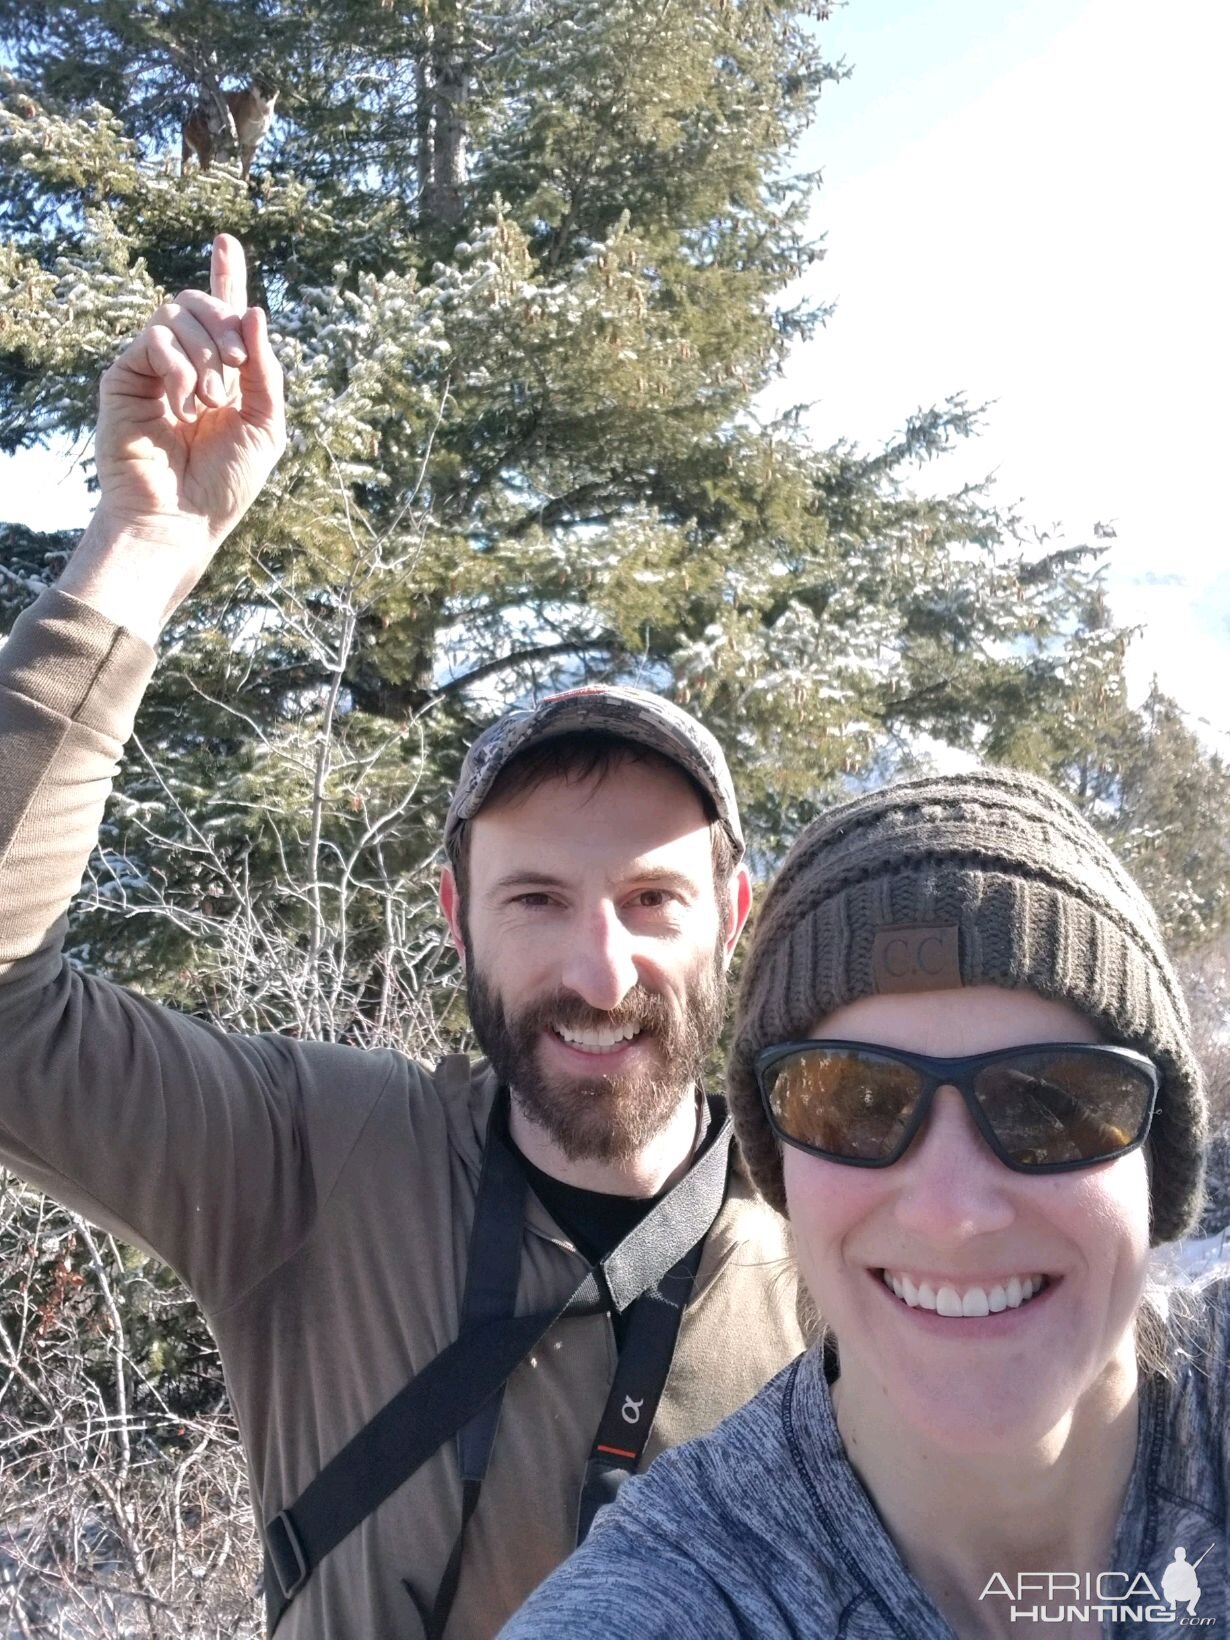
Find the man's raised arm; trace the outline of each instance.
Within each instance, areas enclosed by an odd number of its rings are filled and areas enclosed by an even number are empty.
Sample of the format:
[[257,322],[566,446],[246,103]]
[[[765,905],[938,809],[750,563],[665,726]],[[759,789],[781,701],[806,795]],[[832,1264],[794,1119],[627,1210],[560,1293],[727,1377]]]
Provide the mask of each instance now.
[[102,500],[60,583],[21,615],[0,654],[0,1163],[104,1226],[154,1249],[188,1278],[207,1307],[217,1306],[293,1246],[329,1183],[330,1156],[343,1156],[381,1067],[379,1055],[351,1078],[353,1100],[310,1100],[308,1083],[335,1065],[340,1050],[224,1034],[73,969],[61,955],[67,908],[81,881],[121,753],[155,660],[150,644],[257,495],[284,446],[281,375],[261,311],[247,307],[242,249],[225,235],[213,247],[212,295],[189,292],[163,307],[103,378],[97,453]]
[[20,618],[0,658],[0,981],[30,977],[40,950],[57,961],[62,919],[94,845],[119,750],[126,740],[155,659],[150,646],[258,494],[285,444],[281,367],[272,353],[264,312],[247,306],[244,250],[231,235],[219,235],[212,250],[210,295],[189,290],[163,306],[102,377],[96,450],[101,502],[57,585]]

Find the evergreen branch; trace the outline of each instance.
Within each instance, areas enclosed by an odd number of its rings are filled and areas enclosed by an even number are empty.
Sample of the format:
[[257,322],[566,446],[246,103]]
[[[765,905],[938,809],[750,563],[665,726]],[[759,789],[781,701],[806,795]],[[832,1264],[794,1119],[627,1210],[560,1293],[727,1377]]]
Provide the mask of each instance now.
[[[536,527],[549,530],[564,524],[590,523],[597,524],[607,523],[615,513],[628,505],[634,498],[629,479],[629,489],[612,489],[610,478],[588,482],[531,510],[506,528],[503,533],[510,538],[519,539]],[[584,517],[579,516],[578,509],[584,506],[589,510]],[[605,503],[598,510],[594,511],[594,503]]]
[[889,728],[903,716],[907,716],[913,709],[934,703],[952,691],[952,679],[942,678],[913,690],[908,694],[897,696],[887,701],[881,710],[871,714],[876,721]]
[[621,649],[615,634],[607,632],[590,639],[539,645],[488,661],[453,679],[432,693],[430,705],[448,699],[487,677],[522,664],[569,655],[579,655],[605,650],[618,654]]

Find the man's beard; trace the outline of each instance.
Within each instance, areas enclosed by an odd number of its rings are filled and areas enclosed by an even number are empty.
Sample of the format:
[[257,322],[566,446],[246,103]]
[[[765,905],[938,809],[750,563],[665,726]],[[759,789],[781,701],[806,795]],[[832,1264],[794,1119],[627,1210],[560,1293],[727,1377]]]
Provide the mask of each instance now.
[[[613,1011],[594,1010],[572,991],[534,1001],[510,1016],[491,984],[471,960],[466,979],[469,1012],[474,1035],[502,1084],[508,1086],[524,1117],[544,1131],[568,1158],[610,1164],[627,1163],[669,1125],[688,1089],[699,1082],[706,1054],[716,1042],[725,1010],[727,986],[723,946],[698,967],[686,983],[682,1016],[675,1015],[665,998],[638,983]],[[567,1075],[545,1071],[540,1061],[544,1032],[561,1025],[573,1029],[615,1029],[630,1025],[641,1027],[638,1041],[654,1046],[659,1066],[641,1066],[625,1074]]]

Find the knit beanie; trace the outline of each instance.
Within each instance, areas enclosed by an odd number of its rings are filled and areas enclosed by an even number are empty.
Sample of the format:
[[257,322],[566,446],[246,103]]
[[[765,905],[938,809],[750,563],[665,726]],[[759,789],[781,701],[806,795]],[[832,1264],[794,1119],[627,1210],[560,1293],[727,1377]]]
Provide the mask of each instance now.
[[731,1113],[746,1163],[763,1196],[782,1213],[786,1208],[780,1149],[762,1105],[753,1070],[757,1053],[769,1044],[809,1037],[820,1020],[840,1006],[869,995],[989,984],[1026,989],[1069,1004],[1090,1019],[1106,1040],[1135,1048],[1154,1060],[1163,1077],[1150,1137],[1152,1241],[1168,1242],[1192,1231],[1201,1210],[1207,1109],[1184,999],[1152,910],[1138,886],[1080,813],[1050,785],[1032,776],[991,769],[901,782],[837,806],[809,826],[792,847],[762,904],[741,982],[728,1082]]

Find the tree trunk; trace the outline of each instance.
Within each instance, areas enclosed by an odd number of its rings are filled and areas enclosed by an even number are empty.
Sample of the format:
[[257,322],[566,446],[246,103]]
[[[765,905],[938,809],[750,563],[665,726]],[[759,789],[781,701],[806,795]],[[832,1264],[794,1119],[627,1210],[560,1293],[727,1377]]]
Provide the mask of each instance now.
[[463,219],[466,145],[465,109],[469,75],[460,41],[455,28],[446,33],[442,30],[434,57],[436,69],[433,102],[433,175],[436,217],[443,225],[456,226]]
[[424,218],[434,217],[434,201],[432,197],[432,64],[431,60],[432,30],[428,24],[425,42],[415,66],[415,91],[416,158],[419,210]]
[[438,24],[427,24],[424,48],[416,67],[417,166],[421,217],[425,222],[455,227],[463,220],[466,161],[466,113],[470,74],[459,7],[450,6]]

